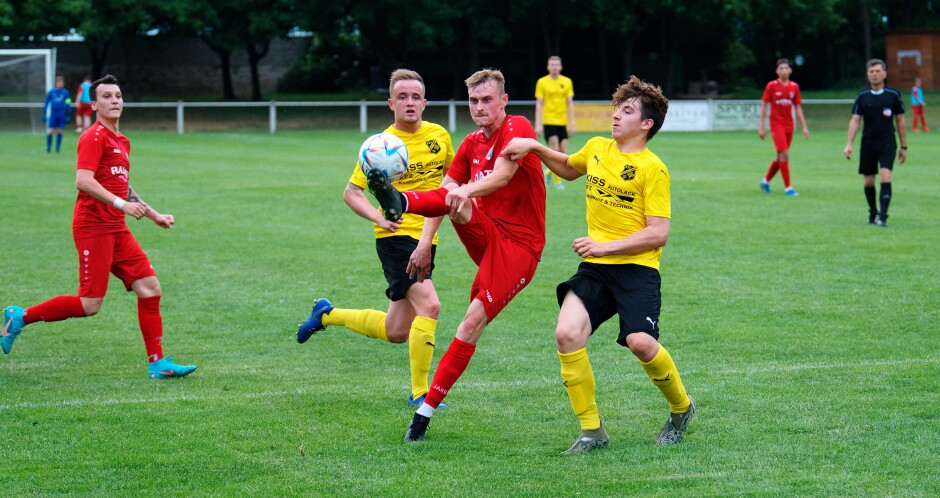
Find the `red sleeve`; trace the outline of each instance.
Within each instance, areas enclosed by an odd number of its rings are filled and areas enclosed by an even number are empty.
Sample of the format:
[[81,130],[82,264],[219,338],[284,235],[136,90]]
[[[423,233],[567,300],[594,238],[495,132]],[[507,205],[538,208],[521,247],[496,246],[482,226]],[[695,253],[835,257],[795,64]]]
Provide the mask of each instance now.
[[89,130],[80,137],[77,150],[77,169],[84,169],[96,171],[99,167],[104,145],[104,137],[99,136],[93,131]]
[[469,159],[467,149],[471,148],[468,144],[471,140],[469,135],[460,145],[447,172],[447,176],[460,183],[463,184],[469,183],[470,177]]
[[772,90],[771,90],[773,82],[769,82],[765,87],[765,89],[762,98],[763,102],[767,102],[767,103],[771,102],[771,98]]
[[795,96],[793,100],[793,105],[801,105],[801,96],[798,84],[794,83],[795,87],[796,87],[795,92]]

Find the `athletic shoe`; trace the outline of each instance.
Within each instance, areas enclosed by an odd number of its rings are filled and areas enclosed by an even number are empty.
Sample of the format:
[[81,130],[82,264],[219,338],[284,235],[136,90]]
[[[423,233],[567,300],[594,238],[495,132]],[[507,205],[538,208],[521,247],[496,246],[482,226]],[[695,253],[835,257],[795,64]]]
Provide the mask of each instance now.
[[404,439],[405,442],[413,442],[425,440],[425,434],[431,419],[422,415],[415,413]]
[[322,318],[323,314],[327,314],[335,308],[326,298],[322,298],[315,301],[311,312],[307,319],[298,327],[297,338],[298,343],[305,343],[313,334],[326,328],[322,323]]
[[8,306],[3,311],[3,321],[2,336],[0,336],[0,344],[4,354],[8,354],[12,347],[12,345],[24,326],[23,316],[24,314],[24,309],[17,306]]
[[770,184],[765,181],[762,180],[760,183],[760,187],[765,193],[770,194],[771,190],[769,185]]
[[869,214],[868,223],[872,225],[876,225],[877,224],[876,220],[877,216],[875,213],[871,213]]
[[885,228],[889,227],[888,226],[887,221],[887,215],[883,216],[880,216],[876,217],[875,222],[878,226]]
[[367,183],[370,190],[382,207],[384,216],[386,220],[394,222],[400,219],[403,213],[403,209],[402,194],[392,187],[388,179],[384,173],[376,169],[371,169],[367,175]]
[[[413,395],[409,395],[407,402],[407,406],[416,409],[422,405],[427,395],[422,395],[415,399],[414,400]],[[443,409],[447,408],[447,404],[440,403],[436,409]]]
[[656,439],[656,443],[660,445],[671,445],[681,443],[689,422],[695,413],[696,409],[695,399],[689,396],[691,404],[688,410],[684,413],[678,414],[674,413],[670,413],[666,422],[663,428]]
[[187,376],[198,368],[193,365],[188,366],[178,365],[173,362],[173,357],[165,358],[149,363],[148,370],[148,377],[151,379],[162,379]]
[[790,197],[794,197],[799,196],[799,193],[792,189],[793,188],[789,188],[785,190],[785,196]]
[[570,448],[561,454],[569,455],[587,452],[600,448],[606,447],[608,443],[608,435],[602,424],[598,429],[590,430],[582,430],[580,436]]
[[566,188],[564,184],[565,183],[557,183],[556,185],[555,183],[555,188],[559,190],[563,190]]

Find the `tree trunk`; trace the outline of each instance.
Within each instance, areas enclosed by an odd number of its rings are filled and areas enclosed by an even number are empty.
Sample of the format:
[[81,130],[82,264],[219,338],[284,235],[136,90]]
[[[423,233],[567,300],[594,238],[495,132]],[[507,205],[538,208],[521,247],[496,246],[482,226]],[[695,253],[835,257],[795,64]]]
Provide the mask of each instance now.
[[246,44],[246,51],[248,55],[250,67],[252,90],[252,101],[262,101],[262,95],[260,89],[260,81],[258,69],[259,63],[267,54],[270,47],[270,43],[266,42],[262,44],[256,44],[250,42]]
[[872,49],[870,12],[867,0],[860,0],[859,4],[861,12],[861,22],[863,31],[865,56],[866,61],[872,59]]
[[91,60],[93,80],[95,80],[103,76],[105,60],[106,60],[110,44],[110,40],[99,42],[95,40],[86,40],[86,45]]

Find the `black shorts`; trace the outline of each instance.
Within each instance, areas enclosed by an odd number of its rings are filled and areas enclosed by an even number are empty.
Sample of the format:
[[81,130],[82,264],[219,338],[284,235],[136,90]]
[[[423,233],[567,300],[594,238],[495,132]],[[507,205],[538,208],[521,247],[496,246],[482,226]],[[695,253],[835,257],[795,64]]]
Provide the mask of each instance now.
[[894,137],[883,139],[862,139],[861,146],[859,168],[859,174],[866,175],[878,175],[879,167],[892,170],[897,150],[897,146]]
[[630,333],[644,332],[658,340],[659,334],[659,319],[661,304],[661,282],[660,273],[655,269],[641,265],[629,264],[599,264],[582,262],[577,271],[571,278],[557,286],[556,292],[560,307],[569,289],[583,301],[590,318],[592,333],[616,313],[620,317],[620,331],[617,342],[626,347],[626,338]]
[[554,136],[558,137],[559,141],[565,140],[569,139],[566,127],[557,125],[543,125],[544,135],[546,140],[550,137]]
[[[418,240],[408,236],[394,236],[376,239],[376,251],[381,263],[388,286],[385,292],[387,297],[392,301],[403,300],[409,288],[417,282],[417,278],[410,278],[406,270],[410,258],[418,244]],[[433,273],[436,245],[432,245],[431,252],[431,269]],[[431,275],[430,273],[424,277],[430,281]]]

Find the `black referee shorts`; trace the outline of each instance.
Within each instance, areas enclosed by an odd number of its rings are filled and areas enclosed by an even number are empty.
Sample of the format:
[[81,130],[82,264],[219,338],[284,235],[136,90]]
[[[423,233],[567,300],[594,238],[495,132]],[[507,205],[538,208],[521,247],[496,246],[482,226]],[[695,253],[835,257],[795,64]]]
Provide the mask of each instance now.
[[890,138],[862,139],[861,146],[859,168],[859,174],[866,175],[878,175],[879,167],[892,170],[897,151],[897,147],[893,134]]

